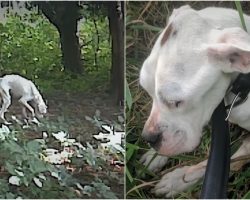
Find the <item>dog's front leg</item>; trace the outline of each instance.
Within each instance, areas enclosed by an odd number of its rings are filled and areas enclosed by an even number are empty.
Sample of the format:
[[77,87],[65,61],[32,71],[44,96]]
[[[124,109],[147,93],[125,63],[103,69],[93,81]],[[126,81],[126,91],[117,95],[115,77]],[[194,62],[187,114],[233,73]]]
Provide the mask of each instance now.
[[[164,196],[168,198],[170,198],[186,190],[190,187],[195,184],[200,180],[202,179],[205,174],[207,160],[192,166],[184,166],[164,175],[160,181],[155,187],[152,191],[158,196]],[[231,160],[230,169],[233,170],[237,171],[242,168],[241,167],[247,163],[249,163],[250,161],[249,159],[245,159],[244,156],[249,156],[250,154],[250,136],[245,139],[239,149],[232,155]]]
[[155,187],[152,191],[158,196],[164,196],[167,198],[171,198],[178,194],[178,193],[182,192],[186,190],[191,186],[197,183],[204,176],[206,168],[207,160],[204,161],[199,163],[199,164],[191,166],[186,166],[179,168],[178,168],[171,172],[164,175],[160,181]]
[[[249,156],[250,154],[250,136],[248,136],[248,137],[244,139],[242,144],[238,150],[237,151],[231,158],[231,162],[230,169],[233,171],[237,171],[241,169],[244,165],[250,162],[250,159],[244,158],[244,156]],[[243,159],[240,159],[241,158]]]
[[[19,99],[19,102],[25,106],[25,108],[26,108],[31,112],[33,119],[35,116],[34,109],[27,103],[27,99],[25,97],[21,97],[23,98]],[[27,113],[26,114],[27,116]]]
[[149,151],[148,151],[141,157],[140,162],[145,166],[147,166],[147,169],[155,173],[161,171],[162,169],[166,164],[168,159],[168,157],[159,155],[155,155],[157,154],[155,150],[151,148]]

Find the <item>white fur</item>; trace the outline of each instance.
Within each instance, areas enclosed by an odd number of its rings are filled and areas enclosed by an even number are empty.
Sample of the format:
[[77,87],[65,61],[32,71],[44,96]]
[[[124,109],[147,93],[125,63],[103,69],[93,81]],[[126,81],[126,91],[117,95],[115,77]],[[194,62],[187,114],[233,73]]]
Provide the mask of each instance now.
[[[161,40],[168,26],[163,31],[157,40],[149,56],[145,61],[141,70],[140,77],[140,83],[153,99],[153,106],[149,118],[144,127],[144,131],[151,135],[150,130],[155,130],[157,126],[163,133],[162,138],[158,153],[169,156],[192,151],[199,145],[202,135],[202,129],[209,120],[216,107],[225,95],[227,89],[237,73],[241,72],[246,73],[250,71],[250,36],[242,29],[238,14],[235,10],[220,8],[208,8],[198,11],[194,10],[188,6],[180,7],[181,11],[175,10],[168,21],[177,32],[176,36],[169,36],[168,40],[161,46]],[[230,120],[246,129],[250,130],[249,124],[243,122],[250,121],[250,112],[245,109],[246,105],[250,104],[250,99],[246,103],[233,109]],[[250,31],[250,18],[245,16],[247,26]],[[178,107],[173,106],[177,101],[182,101]],[[232,56],[233,52],[240,55]],[[237,114],[243,112],[243,117]],[[235,60],[231,64],[231,57]],[[225,97],[230,101],[231,97]],[[159,96],[163,96],[164,100]]]
[[[18,99],[18,100],[23,106],[23,113],[25,117],[27,117],[26,108],[30,111],[33,117],[36,115],[41,118],[41,114],[45,114],[47,111],[47,107],[41,95],[36,87],[33,82],[22,77],[18,75],[5,75],[4,77],[0,78],[0,95],[2,99],[2,107],[0,111],[0,118],[6,122],[4,115],[11,103],[11,96],[14,98]],[[27,103],[31,101],[31,106]],[[34,108],[32,108],[33,105]]]
[[[150,54],[144,63],[140,73],[140,83],[153,99],[153,106],[149,117],[144,127],[143,134],[147,136],[162,132],[161,140],[156,149],[162,155],[169,156],[192,151],[199,145],[202,135],[202,129],[209,121],[213,112],[219,103],[224,99],[226,103],[231,103],[234,96],[232,93],[226,94],[226,91],[239,73],[239,72],[246,73],[250,72],[250,36],[241,27],[241,23],[237,11],[231,9],[210,7],[199,11],[194,10],[188,6],[184,6],[175,10],[169,19],[168,25],[162,32],[158,38]],[[205,172],[206,161],[205,161],[194,166],[178,169],[164,176],[160,182],[155,187],[154,192],[158,195],[163,195],[166,197],[170,197],[186,189],[202,178]],[[239,106],[233,108],[229,121],[236,124],[250,131],[250,97],[246,102]],[[163,158],[153,161],[149,167],[152,171],[158,171],[168,160]],[[232,158],[242,155],[249,155],[250,140],[248,140]],[[170,24],[177,32],[175,36],[170,35],[165,43],[161,45],[162,39]],[[244,15],[247,28],[250,32],[250,17]],[[147,159],[144,155],[143,162],[147,164]],[[161,160],[160,167],[157,166],[157,161]],[[184,181],[183,176],[189,179],[189,181]]]

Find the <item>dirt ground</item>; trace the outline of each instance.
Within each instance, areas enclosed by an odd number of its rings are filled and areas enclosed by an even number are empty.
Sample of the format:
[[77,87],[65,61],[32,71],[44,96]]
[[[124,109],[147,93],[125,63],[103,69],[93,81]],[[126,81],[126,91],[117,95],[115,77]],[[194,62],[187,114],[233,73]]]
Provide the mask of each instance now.
[[86,141],[84,142],[93,140],[92,135],[98,133],[96,127],[93,126],[93,124],[85,119],[86,116],[92,117],[95,115],[96,109],[100,111],[101,120],[117,121],[118,115],[123,115],[123,111],[122,107],[116,106],[112,101],[109,95],[104,93],[87,93],[85,94],[56,92],[52,94],[48,94],[44,97],[48,99],[48,114],[50,119],[56,119],[60,116],[68,116],[64,119],[67,120],[69,124],[69,131],[75,134],[73,136],[80,137],[81,140]]

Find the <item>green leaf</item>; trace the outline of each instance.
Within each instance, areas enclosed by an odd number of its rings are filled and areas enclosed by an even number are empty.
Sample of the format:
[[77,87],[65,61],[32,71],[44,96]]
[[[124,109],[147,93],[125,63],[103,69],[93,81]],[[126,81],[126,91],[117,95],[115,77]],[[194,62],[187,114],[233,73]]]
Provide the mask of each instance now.
[[242,199],[250,199],[250,189],[243,197]]
[[35,140],[32,140],[28,142],[26,147],[27,147],[28,152],[31,153],[39,153],[41,151],[41,147],[39,142]]
[[15,168],[16,167],[12,164],[6,161],[5,166],[5,167],[10,174],[12,175],[16,175]]
[[30,169],[32,173],[33,174],[35,175],[40,173],[43,172],[49,171],[49,170],[46,163],[43,161],[37,158],[30,158],[28,162],[29,162]]
[[125,91],[126,103],[129,109],[130,110],[132,106],[133,102],[132,96],[130,90],[127,80],[125,80]]
[[126,150],[127,148],[126,153],[126,161],[128,162],[134,154],[139,148],[138,146],[130,143],[126,143]]
[[8,141],[3,144],[6,149],[13,154],[15,153],[22,154],[23,150],[23,149],[20,145],[15,142],[15,141],[10,140]]

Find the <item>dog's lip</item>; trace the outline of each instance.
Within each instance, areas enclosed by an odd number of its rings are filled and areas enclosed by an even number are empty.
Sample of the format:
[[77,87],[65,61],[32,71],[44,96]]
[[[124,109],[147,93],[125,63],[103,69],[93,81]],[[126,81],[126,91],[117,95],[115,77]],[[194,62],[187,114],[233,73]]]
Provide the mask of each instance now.
[[157,151],[160,149],[162,144],[161,145],[162,141],[163,140],[160,140],[155,143],[149,143],[151,147],[155,149]]
[[156,142],[148,142],[150,146],[156,150],[157,152],[159,148],[160,149],[162,141],[162,133],[160,137],[159,135],[160,139],[159,137]]
[[[158,143],[158,146],[154,147],[155,146],[151,146],[160,154],[166,156],[172,156],[177,155],[181,153],[183,153],[180,150],[180,146],[184,146],[182,144],[186,143],[185,142],[185,137],[181,138],[175,143],[176,144],[170,143],[171,144],[173,145],[169,145],[170,139],[169,141],[168,139],[169,142],[168,143],[161,142],[163,141],[162,139],[160,143]],[[174,132],[177,133],[181,132],[181,130],[177,130],[177,131]],[[184,152],[186,151],[182,151]],[[169,146],[166,146],[167,145]]]

